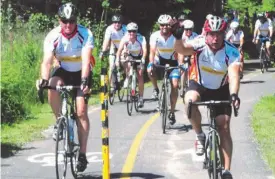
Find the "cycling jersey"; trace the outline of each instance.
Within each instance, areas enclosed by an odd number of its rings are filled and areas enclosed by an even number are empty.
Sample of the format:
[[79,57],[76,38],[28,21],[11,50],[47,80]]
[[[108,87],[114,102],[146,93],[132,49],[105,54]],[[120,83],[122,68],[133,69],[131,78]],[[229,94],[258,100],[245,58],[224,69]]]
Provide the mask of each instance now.
[[207,44],[206,46],[205,39],[202,37],[196,38],[188,43],[194,48],[195,53],[194,57],[194,61],[191,65],[188,72],[189,79],[195,81],[206,88],[211,89],[217,89],[227,84],[228,84],[228,77],[227,70],[229,65],[233,63],[240,63],[240,55],[238,49],[231,44],[226,41],[224,43],[224,47],[222,48],[214,54]]
[[272,28],[272,22],[268,17],[267,21],[266,21],[262,24],[259,19],[256,21],[255,25],[255,29],[259,29],[259,34],[257,35],[268,36],[270,28],[271,30]]
[[60,66],[65,70],[70,72],[74,72],[79,71],[82,69],[82,61],[81,57],[82,49],[85,48],[93,48],[94,46],[94,41],[92,32],[88,29],[83,26],[79,25],[77,25],[75,32],[71,35],[70,39],[66,38],[62,31],[60,26],[59,26],[55,28],[51,31],[49,33],[46,37],[44,41],[44,53],[50,53],[54,52],[56,59],[60,62]]
[[175,41],[175,37],[171,34],[166,41],[163,36],[162,36],[160,31],[157,31],[152,34],[151,33],[150,40],[150,47],[155,46],[157,51],[155,56],[155,60],[158,61],[159,61],[159,57],[157,56],[161,56],[162,58],[175,60],[176,59],[174,55],[175,54],[174,45]]
[[232,29],[226,34],[226,40],[230,42],[231,43],[236,44],[240,44],[240,41],[243,37],[244,39],[244,34],[242,30],[237,30],[239,31],[235,34]]
[[192,32],[191,36],[188,37],[185,33],[185,31],[182,36],[182,39],[185,40],[186,44],[189,40],[192,40],[196,37],[199,35],[195,32]]
[[123,24],[121,28],[118,32],[114,27],[113,24],[109,26],[108,26],[105,32],[104,40],[106,39],[111,40],[112,46],[114,46],[110,48],[113,48],[114,47],[118,49],[120,42],[122,38],[126,33],[127,32],[125,24],[124,26]]
[[129,34],[127,33],[121,40],[121,44],[124,44],[124,50],[127,50],[131,56],[132,55],[133,57],[137,57],[142,55],[143,54],[143,50],[142,47],[145,46],[146,48],[146,41],[145,37],[140,34],[137,34],[137,38],[135,42],[133,44],[129,39]]

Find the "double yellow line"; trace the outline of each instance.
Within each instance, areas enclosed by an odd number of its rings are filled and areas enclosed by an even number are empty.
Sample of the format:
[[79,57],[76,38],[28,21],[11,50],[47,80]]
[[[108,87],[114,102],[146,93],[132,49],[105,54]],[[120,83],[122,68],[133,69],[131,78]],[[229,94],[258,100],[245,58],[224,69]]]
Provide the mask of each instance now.
[[145,123],[136,136],[132,144],[127,157],[126,159],[122,170],[123,178],[124,179],[130,178],[130,173],[132,172],[136,158],[138,151],[138,147],[139,147],[142,140],[144,136],[144,135],[148,129],[154,122],[159,116],[161,114],[157,113],[154,115]]

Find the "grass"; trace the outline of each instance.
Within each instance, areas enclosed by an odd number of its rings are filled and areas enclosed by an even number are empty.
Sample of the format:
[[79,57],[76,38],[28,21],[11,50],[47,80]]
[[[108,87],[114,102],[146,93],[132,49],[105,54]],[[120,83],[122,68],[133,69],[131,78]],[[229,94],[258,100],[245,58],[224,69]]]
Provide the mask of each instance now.
[[275,157],[274,153],[275,145],[275,129],[274,131],[275,125],[275,93],[274,95],[266,96],[261,99],[254,107],[254,110],[252,115],[253,119],[252,121],[252,125],[254,132],[254,133],[259,144],[265,160],[266,160],[271,169],[272,169],[273,173],[275,173]]

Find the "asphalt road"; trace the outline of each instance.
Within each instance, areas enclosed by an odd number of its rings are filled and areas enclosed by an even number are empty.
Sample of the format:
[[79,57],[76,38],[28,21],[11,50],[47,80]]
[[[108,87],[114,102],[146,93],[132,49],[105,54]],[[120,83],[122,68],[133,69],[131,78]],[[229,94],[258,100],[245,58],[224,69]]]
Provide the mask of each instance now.
[[[109,112],[110,142],[110,174],[111,178],[141,178],[152,179],[156,178],[181,179],[203,179],[207,178],[207,171],[202,169],[202,164],[203,158],[195,155],[194,148],[194,144],[195,134],[187,120],[182,101],[178,100],[176,116],[177,122],[166,134],[162,134],[161,127],[161,120],[158,113],[155,110],[157,102],[150,99],[152,90],[150,87],[145,90],[145,105],[140,113],[134,112],[132,116],[128,116],[126,110],[126,103],[115,102],[110,108]],[[257,61],[251,61],[246,67],[245,75],[241,83],[240,97],[242,101],[238,117],[232,117],[231,129],[234,147],[233,153],[232,172],[235,179],[274,179],[271,171],[263,160],[261,154],[253,136],[251,125],[251,114],[253,106],[263,95],[271,94],[275,92],[275,69],[270,69],[270,72],[262,74],[257,69]],[[55,142],[50,138],[51,129],[48,130],[43,132],[48,136],[45,140],[32,142],[26,145],[14,155],[1,158],[1,179],[46,179],[55,178],[54,153]],[[94,106],[89,108],[89,114],[91,125],[87,154],[89,162],[88,169],[78,178],[101,178],[102,171],[101,150],[101,131],[100,106]],[[203,116],[203,124],[207,124],[206,112],[206,108],[201,108]],[[189,131],[184,130],[183,125],[189,125]],[[67,178],[72,178],[69,169]]]

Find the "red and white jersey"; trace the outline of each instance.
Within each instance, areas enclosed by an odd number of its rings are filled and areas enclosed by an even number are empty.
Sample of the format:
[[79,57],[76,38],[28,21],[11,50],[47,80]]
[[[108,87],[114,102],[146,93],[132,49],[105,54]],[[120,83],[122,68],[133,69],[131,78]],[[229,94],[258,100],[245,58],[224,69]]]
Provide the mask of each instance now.
[[130,54],[135,57],[139,56],[143,54],[143,47],[147,48],[146,47],[146,41],[145,37],[140,34],[137,34],[137,38],[136,38],[135,42],[131,42],[129,39],[129,35],[128,33],[122,38],[121,43],[122,44],[124,44],[124,50],[126,50]]
[[85,48],[93,48],[94,46],[94,41],[92,32],[88,29],[83,26],[79,25],[77,25],[77,27],[73,35],[68,39],[63,33],[60,26],[57,27],[50,31],[46,37],[44,41],[44,53],[50,53],[54,52],[56,59],[60,61],[60,64],[63,69],[67,71],[73,72],[80,71],[82,68],[82,61],[81,57],[82,51]]
[[191,65],[189,69],[189,79],[194,80],[206,88],[211,89],[217,89],[226,84],[228,84],[228,78],[227,74],[228,66],[233,63],[240,64],[240,55],[238,49],[231,44],[224,40],[224,46],[218,51],[214,54],[207,44],[205,42],[205,38],[202,36],[197,38],[187,43],[193,46],[195,52],[194,57],[194,61]]

